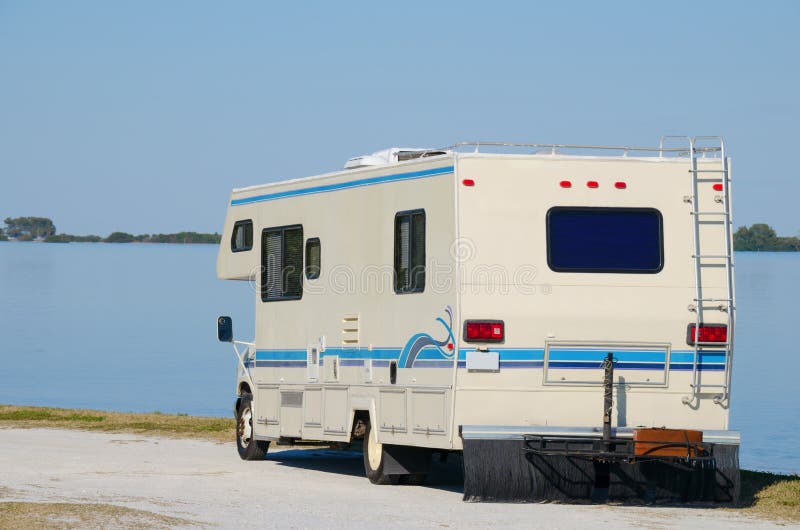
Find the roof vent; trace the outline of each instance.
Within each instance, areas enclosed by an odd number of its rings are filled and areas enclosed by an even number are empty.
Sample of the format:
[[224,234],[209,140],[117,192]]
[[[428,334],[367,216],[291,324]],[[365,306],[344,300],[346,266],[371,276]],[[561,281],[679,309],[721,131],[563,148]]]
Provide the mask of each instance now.
[[388,165],[399,162],[420,158],[443,155],[449,153],[447,151],[413,148],[398,148],[396,147],[376,152],[369,155],[364,155],[351,158],[345,163],[344,169],[353,169],[365,167]]

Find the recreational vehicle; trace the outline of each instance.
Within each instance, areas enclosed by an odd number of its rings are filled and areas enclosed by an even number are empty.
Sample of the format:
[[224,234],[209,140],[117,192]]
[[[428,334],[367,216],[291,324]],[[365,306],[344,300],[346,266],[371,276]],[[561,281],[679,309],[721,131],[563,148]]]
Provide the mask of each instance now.
[[365,476],[376,485],[424,481],[433,453],[463,452],[466,500],[518,501],[627,498],[732,501],[738,497],[738,434],[728,428],[735,313],[731,227],[730,162],[719,137],[664,137],[656,148],[464,142],[444,149],[391,149],[348,160],[343,171],[232,190],[217,262],[218,278],[252,282],[255,287],[255,338],[250,342],[234,340],[230,317],[218,318],[218,339],[231,342],[239,359],[235,409],[239,455],[246,460],[263,459],[271,441],[313,440],[341,444],[363,439]]

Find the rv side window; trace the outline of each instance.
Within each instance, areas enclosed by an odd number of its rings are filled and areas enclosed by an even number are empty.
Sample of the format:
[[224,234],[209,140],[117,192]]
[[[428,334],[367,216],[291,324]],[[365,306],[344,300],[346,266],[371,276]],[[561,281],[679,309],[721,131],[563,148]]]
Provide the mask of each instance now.
[[296,300],[302,298],[303,250],[303,233],[301,224],[283,227],[269,228],[262,230],[262,264],[261,293],[262,301]]
[[395,289],[396,293],[424,292],[425,282],[425,213],[423,209],[406,212],[399,212],[395,218],[394,265]]
[[321,247],[319,238],[311,238],[306,241],[305,256],[305,270],[306,278],[311,279],[315,279],[319,278],[321,270]]
[[235,222],[231,238],[231,248],[232,252],[248,251],[252,249],[253,241],[253,227],[252,220],[241,220]]
[[563,207],[562,207],[554,207],[547,212],[547,254],[549,268],[558,272],[599,273],[657,273],[662,270],[664,262],[663,241],[663,222],[661,214],[658,210],[650,208]]

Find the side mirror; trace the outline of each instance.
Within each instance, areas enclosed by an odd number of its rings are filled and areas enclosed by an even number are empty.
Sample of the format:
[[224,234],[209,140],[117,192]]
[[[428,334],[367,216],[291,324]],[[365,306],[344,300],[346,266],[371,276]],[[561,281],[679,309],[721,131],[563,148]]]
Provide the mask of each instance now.
[[233,342],[233,336],[232,321],[231,317],[227,316],[220,316],[217,321],[218,329],[218,340],[222,342]]

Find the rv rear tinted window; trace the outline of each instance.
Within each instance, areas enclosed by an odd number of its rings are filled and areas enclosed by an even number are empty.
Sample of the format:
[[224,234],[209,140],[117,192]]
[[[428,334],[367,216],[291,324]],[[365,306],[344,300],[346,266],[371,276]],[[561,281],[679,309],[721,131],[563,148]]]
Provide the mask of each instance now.
[[395,293],[402,293],[423,292],[425,285],[425,214],[424,209],[406,212],[399,212],[395,218],[395,246],[394,263]]
[[261,293],[262,301],[294,300],[302,298],[303,254],[303,236],[302,225],[269,228],[262,230],[262,262]]
[[234,252],[247,251],[252,249],[253,241],[253,227],[252,220],[241,220],[235,222],[231,238],[231,250]]
[[560,272],[610,273],[658,273],[663,267],[663,235],[662,216],[658,210],[646,208],[555,207],[549,210],[547,216],[547,243],[548,265],[552,270]]

